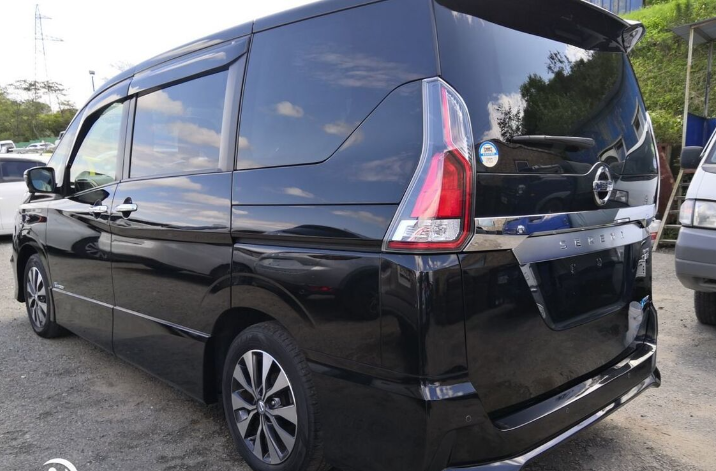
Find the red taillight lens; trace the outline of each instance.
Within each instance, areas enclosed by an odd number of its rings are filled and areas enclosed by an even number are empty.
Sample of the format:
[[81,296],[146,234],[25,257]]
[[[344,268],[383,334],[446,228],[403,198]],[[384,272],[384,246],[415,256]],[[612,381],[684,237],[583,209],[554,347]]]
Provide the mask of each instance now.
[[468,111],[463,101],[456,92],[440,79],[428,79],[423,82],[424,141],[422,157],[414,178],[390,228],[385,245],[385,250],[456,250],[463,246],[471,229],[474,147]]
[[444,160],[444,165],[442,187],[437,215],[438,218],[462,218],[465,213],[465,204],[468,195],[467,190],[469,186],[469,177],[466,173],[466,169],[458,163],[457,159],[452,154],[447,154]]

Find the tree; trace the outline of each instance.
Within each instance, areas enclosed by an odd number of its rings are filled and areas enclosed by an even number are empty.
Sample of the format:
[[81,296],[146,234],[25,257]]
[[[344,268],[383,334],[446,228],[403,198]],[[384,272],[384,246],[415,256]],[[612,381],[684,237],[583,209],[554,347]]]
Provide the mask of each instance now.
[[[66,92],[64,87],[59,83],[49,81],[41,82],[26,80],[19,80],[5,87],[0,87],[0,140],[9,139],[19,142],[28,141],[57,135],[66,128],[76,111],[73,105],[65,98]],[[53,96],[57,103],[59,110],[55,111],[46,103],[40,100],[49,95]]]
[[547,69],[552,76],[546,78],[537,74],[530,75],[519,89],[523,106],[514,106],[509,103],[496,105],[497,121],[503,140],[509,140],[516,135],[527,134],[540,134],[571,135],[575,133],[577,127],[584,124],[600,106],[601,102],[614,92],[615,87],[622,74],[623,61],[622,57],[606,54],[597,54],[571,61],[560,51],[552,51],[548,58]]
[[[627,14],[624,18],[640,21],[645,25],[647,32],[646,36],[633,50],[630,57],[655,128],[655,134],[659,142],[679,145],[681,142],[688,43],[671,32],[674,27],[710,18],[716,16],[716,0],[654,0],[649,2],[650,6]],[[704,114],[704,98],[706,77],[708,46],[699,46],[694,48],[694,53],[691,84],[691,104],[690,111],[697,114]],[[713,116],[716,109],[716,102],[708,113]]]

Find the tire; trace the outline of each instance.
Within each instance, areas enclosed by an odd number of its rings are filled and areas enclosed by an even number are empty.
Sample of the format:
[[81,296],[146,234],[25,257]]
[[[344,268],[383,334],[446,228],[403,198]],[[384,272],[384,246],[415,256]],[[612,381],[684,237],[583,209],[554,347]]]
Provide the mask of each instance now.
[[60,336],[64,333],[63,329],[54,321],[54,305],[51,290],[49,284],[49,278],[39,256],[36,253],[29,258],[24,270],[23,285],[26,309],[30,323],[35,333],[41,337],[46,338],[52,338]]
[[[227,423],[238,451],[252,469],[258,471],[322,471],[332,469],[323,460],[323,451],[316,393],[309,368],[305,358],[288,332],[275,322],[265,322],[245,329],[231,344],[224,363],[222,381],[222,397]],[[263,370],[270,364],[265,381]],[[255,374],[248,374],[252,364]]]
[[697,319],[703,324],[708,325],[716,325],[716,292],[700,292],[696,291],[694,296],[695,304],[695,311]]

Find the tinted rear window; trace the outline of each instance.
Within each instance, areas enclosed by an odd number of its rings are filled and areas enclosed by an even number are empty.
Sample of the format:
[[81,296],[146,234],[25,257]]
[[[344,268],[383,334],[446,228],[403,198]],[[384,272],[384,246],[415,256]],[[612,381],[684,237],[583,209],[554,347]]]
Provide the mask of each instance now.
[[[497,148],[499,157],[493,166],[478,164],[478,171],[497,173],[548,173],[585,174],[599,161],[608,164],[614,173],[631,175],[657,173],[656,154],[639,88],[628,59],[624,53],[590,50],[505,27],[436,5],[439,45],[443,75],[462,95],[469,107],[476,146],[489,141]],[[592,139],[594,145],[566,145],[562,143],[529,141],[534,137],[545,135],[578,137]]]
[[340,12],[257,33],[252,42],[241,115],[238,169],[292,165],[320,162],[330,157],[379,103],[394,89],[404,83],[433,75],[436,71],[434,49],[426,3],[407,8],[399,2],[385,2]]

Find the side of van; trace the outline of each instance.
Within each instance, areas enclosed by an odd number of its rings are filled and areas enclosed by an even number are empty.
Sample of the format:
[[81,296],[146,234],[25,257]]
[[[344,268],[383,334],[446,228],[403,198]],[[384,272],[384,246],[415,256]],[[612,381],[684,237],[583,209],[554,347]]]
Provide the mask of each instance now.
[[682,168],[695,171],[684,201],[681,206],[679,216],[681,226],[675,252],[676,275],[686,288],[694,290],[695,312],[698,320],[705,325],[716,325],[716,143],[716,134],[713,134],[704,148],[695,146],[685,147],[682,152],[681,161]]
[[13,245],[18,301],[26,303],[31,326],[43,338],[70,331],[205,402],[222,401],[237,450],[254,470],[305,471],[335,466],[366,471],[519,469],[526,462],[611,413],[661,380],[656,366],[657,314],[651,301],[651,242],[647,229],[654,216],[658,179],[654,134],[627,53],[645,30],[587,2],[574,0],[477,2],[453,0],[330,0],[244,24],[172,50],[119,75],[100,88],[73,120],[48,165],[25,173],[31,196],[18,212]]

